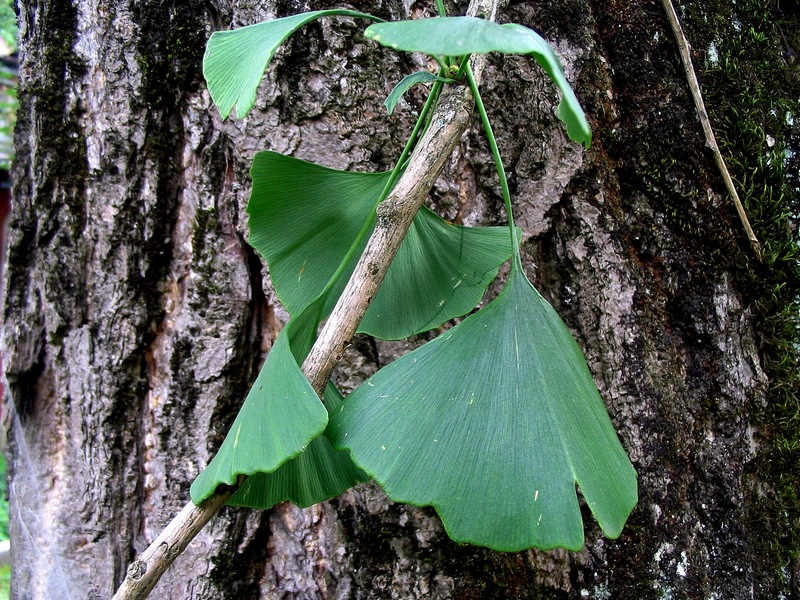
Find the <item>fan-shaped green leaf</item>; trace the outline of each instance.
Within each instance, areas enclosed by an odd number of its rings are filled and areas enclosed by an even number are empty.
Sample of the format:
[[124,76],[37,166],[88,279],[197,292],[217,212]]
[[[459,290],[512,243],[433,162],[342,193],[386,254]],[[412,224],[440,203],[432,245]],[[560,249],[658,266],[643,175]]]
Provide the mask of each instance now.
[[[249,216],[250,242],[268,261],[272,280],[282,302],[291,315],[296,314],[322,293],[364,227],[370,227],[374,220],[374,212],[390,176],[389,172],[375,174],[339,171],[266,150],[255,155],[251,171],[253,187],[247,210]],[[343,286],[361,252],[356,252],[341,284]],[[331,303],[337,298],[340,287],[332,296]]]
[[[321,294],[361,232],[374,226],[375,210],[390,173],[370,174],[338,171],[272,152],[261,152],[255,157],[252,169],[253,189],[249,205],[250,243],[266,258],[277,293],[291,315],[296,315]],[[400,339],[438,326],[450,319],[467,313],[479,302],[486,287],[512,252],[506,228],[467,228],[448,224],[424,207],[418,214],[362,324],[360,330],[385,339]],[[350,275],[360,252],[356,252],[332,288],[320,318],[327,314]]]
[[591,141],[591,130],[578,101],[564,74],[560,61],[550,45],[533,30],[517,24],[500,24],[472,17],[437,17],[425,19],[378,23],[370,25],[365,32],[366,37],[371,38],[386,46],[402,51],[421,52],[435,56],[462,56],[470,54],[496,52],[511,54],[531,54],[562,91],[563,96],[558,109],[558,116],[566,124],[569,138],[589,148]]
[[496,276],[499,268],[513,252],[508,227],[464,227],[450,224],[423,206],[416,216],[410,229],[388,271],[384,281],[359,327],[359,331],[384,339],[403,339],[411,335],[432,329],[453,318],[464,315],[473,309],[481,299],[487,287]]
[[580,350],[562,320],[516,267],[503,293],[487,307],[425,345],[384,368],[357,389],[331,418],[330,436],[336,447],[350,449],[355,462],[375,478],[395,501],[435,507],[452,539],[506,551],[516,551],[531,547],[579,549],[585,542],[575,482],[608,537],[617,537],[637,500],[636,474],[618,440]]
[[253,105],[258,87],[268,65],[280,45],[294,32],[307,23],[326,16],[347,16],[365,18],[375,21],[381,20],[365,13],[349,10],[320,10],[262,22],[257,24],[228,31],[214,32],[209,40],[203,62],[203,71],[211,96],[224,119],[233,108],[238,117],[243,117]]
[[428,71],[418,71],[403,78],[393,89],[385,101],[384,104],[389,115],[391,115],[397,103],[406,91],[415,85],[425,83],[436,81],[449,82],[453,80],[442,78]]
[[453,57],[494,52],[513,54],[546,53],[550,46],[540,37],[528,38],[514,29],[481,18],[461,17],[439,17],[420,19],[395,21],[371,24],[365,31],[365,36],[395,50],[423,53],[434,56],[449,56]]
[[[347,452],[334,449],[325,434],[313,439],[299,455],[285,463],[272,473],[259,472],[248,478],[242,486],[230,500],[228,504],[261,509],[267,509],[282,501],[290,501],[301,507],[307,507],[339,495],[351,487],[370,480],[369,476],[355,466]],[[338,409],[342,402],[342,397],[334,385],[329,383],[325,392],[325,405],[329,413]]]
[[190,492],[193,501],[197,504],[211,495],[220,484],[232,485],[239,474],[271,473],[287,461],[301,453],[311,441],[323,432],[328,420],[328,413],[300,369],[290,347],[289,338],[293,325],[291,321],[279,335],[227,436],[213,460],[192,484]]

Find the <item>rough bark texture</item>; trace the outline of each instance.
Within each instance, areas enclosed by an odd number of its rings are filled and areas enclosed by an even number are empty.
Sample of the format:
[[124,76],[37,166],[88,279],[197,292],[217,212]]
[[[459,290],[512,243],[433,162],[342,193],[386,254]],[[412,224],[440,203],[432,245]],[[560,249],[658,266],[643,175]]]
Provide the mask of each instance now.
[[[128,564],[187,501],[189,485],[217,449],[286,315],[274,295],[266,268],[245,242],[249,163],[256,150],[271,149],[337,168],[371,171],[388,168],[399,153],[423,98],[417,89],[387,119],[381,101],[400,77],[418,68],[420,59],[379,49],[359,36],[360,24],[345,20],[317,22],[290,39],[267,74],[254,111],[245,119],[221,123],[201,79],[201,56],[210,31],[334,5],[255,1],[20,1],[21,48],[20,99],[3,347],[7,368],[14,593],[17,598],[107,598],[114,592]],[[797,526],[796,502],[783,517],[767,517],[774,484],[756,464],[772,440],[764,421],[768,384],[747,276],[749,249],[704,144],[671,34],[659,2],[559,1],[512,4],[498,18],[535,27],[557,48],[595,128],[595,143],[588,152],[569,142],[554,115],[556,94],[532,59],[493,57],[484,77],[485,98],[509,173],[528,273],[576,334],[640,480],[640,502],[619,540],[604,540],[587,510],[587,546],[578,554],[559,551],[504,554],[450,543],[433,511],[393,504],[372,484],[306,510],[283,504],[266,513],[226,508],[192,543],[155,590],[153,598],[770,598],[791,594],[796,562],[769,551],[787,523]],[[502,201],[477,118],[437,186],[431,202],[448,218],[468,224],[500,223]],[[346,390],[418,341],[386,344],[358,336],[336,374]],[[378,1],[353,7],[388,19],[431,13],[429,5]],[[734,3],[688,3],[686,12],[728,14]]]

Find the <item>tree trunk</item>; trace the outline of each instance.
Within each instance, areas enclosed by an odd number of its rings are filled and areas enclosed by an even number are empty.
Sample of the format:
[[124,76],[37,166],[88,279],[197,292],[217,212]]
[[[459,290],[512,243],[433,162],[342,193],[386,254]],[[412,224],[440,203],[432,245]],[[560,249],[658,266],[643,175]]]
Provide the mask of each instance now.
[[[776,355],[794,347],[772,317],[793,304],[797,287],[796,254],[767,255],[765,267],[756,263],[703,139],[671,31],[659,1],[566,0],[512,4],[498,18],[536,28],[557,48],[593,126],[596,140],[588,152],[569,142],[555,114],[556,92],[529,57],[493,57],[484,78],[485,99],[510,177],[527,272],[575,333],[639,477],[640,500],[619,540],[605,540],[587,510],[587,543],[583,551],[500,553],[450,542],[433,510],[394,504],[373,483],[303,511],[289,504],[260,512],[226,507],[190,545],[154,590],[152,598],[773,598],[798,594],[798,469],[796,361],[780,371]],[[362,23],[339,19],[313,23],[288,40],[265,77],[255,108],[246,119],[221,122],[201,78],[202,53],[210,31],[337,4],[199,0],[83,2],[20,0],[21,67],[3,347],[9,385],[5,404],[9,439],[14,598],[109,598],[124,577],[127,566],[187,501],[189,485],[217,450],[286,315],[274,294],[264,263],[247,244],[248,164],[257,150],[270,149],[337,168],[372,172],[392,167],[424,97],[415,89],[389,118],[381,103],[395,81],[420,67],[420,59],[379,48],[360,35]],[[689,0],[681,14],[711,104],[734,89],[769,88],[778,111],[799,96],[791,68],[798,48],[796,4]],[[503,203],[477,117],[432,194],[432,204],[447,218],[469,224],[500,223]],[[756,186],[748,204],[765,248],[794,247],[787,219],[799,188],[779,172],[771,185],[788,192],[780,201]],[[410,347],[358,336],[335,376],[347,390]],[[728,154],[745,173],[768,149],[740,152],[741,123],[720,109],[716,119]],[[777,148],[799,150],[796,132],[764,109],[761,130]],[[407,18],[409,4],[393,0],[353,5],[384,18]],[[734,55],[732,48],[751,31],[768,34],[761,57]],[[743,65],[741,83],[719,75],[729,53]],[[411,15],[432,14],[432,6],[413,4]],[[772,60],[770,71],[760,71],[755,60]]]

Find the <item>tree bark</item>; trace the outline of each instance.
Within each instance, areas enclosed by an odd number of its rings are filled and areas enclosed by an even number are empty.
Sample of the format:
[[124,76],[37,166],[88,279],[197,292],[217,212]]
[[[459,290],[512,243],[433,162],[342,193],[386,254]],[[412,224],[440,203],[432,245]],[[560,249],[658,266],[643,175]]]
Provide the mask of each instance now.
[[[247,243],[248,166],[256,150],[271,149],[336,168],[373,171],[392,167],[424,98],[415,89],[389,118],[381,103],[395,82],[420,66],[420,57],[394,54],[362,38],[361,24],[342,18],[310,24],[291,37],[267,73],[255,108],[246,119],[221,122],[202,81],[201,58],[209,32],[335,4],[118,0],[108,3],[20,2],[21,68],[3,344],[9,386],[5,403],[9,436],[14,598],[109,598],[124,577],[126,568],[188,500],[188,486],[217,450],[286,315],[275,296],[266,267]],[[605,540],[586,510],[587,544],[583,550],[503,554],[449,542],[433,510],[394,504],[373,484],[357,487],[337,499],[303,510],[287,504],[263,512],[226,507],[186,549],[153,592],[152,598],[771,598],[791,594],[796,562],[769,550],[785,531],[797,531],[797,505],[785,498],[782,516],[767,516],[783,491],[760,465],[776,442],[768,418],[767,339],[761,329],[748,244],[706,147],[671,32],[659,2],[568,1],[511,4],[497,18],[536,28],[556,47],[594,128],[596,141],[588,152],[569,142],[555,114],[556,93],[532,58],[492,56],[481,86],[510,178],[527,273],[562,315],[579,340],[623,443],[640,475],[640,502],[619,540]],[[430,202],[447,218],[467,224],[498,224],[503,204],[477,116],[436,186]],[[358,335],[335,374],[345,390],[431,335],[389,344]],[[434,7],[392,1],[352,5],[385,18],[432,15]],[[733,3],[721,0],[712,7],[689,1],[685,14],[733,15]],[[705,28],[683,24],[696,49],[713,41]]]

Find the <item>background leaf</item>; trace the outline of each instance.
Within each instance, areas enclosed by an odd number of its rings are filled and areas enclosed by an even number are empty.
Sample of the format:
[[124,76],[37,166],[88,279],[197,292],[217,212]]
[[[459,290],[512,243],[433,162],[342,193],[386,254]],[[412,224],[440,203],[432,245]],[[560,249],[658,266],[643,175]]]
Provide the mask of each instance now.
[[[307,507],[339,495],[348,489],[360,483],[368,482],[371,478],[355,466],[347,452],[334,449],[325,433],[313,439],[299,455],[283,464],[274,473],[257,473],[249,477],[228,503],[232,505],[243,506],[260,509],[269,509],[280,502],[289,501],[300,507]],[[343,400],[341,395],[333,384],[329,383],[325,391],[325,405],[330,414],[339,408]]]
[[499,268],[510,256],[512,251],[511,240],[508,227],[464,227],[451,224],[423,206],[415,218],[409,231],[389,269],[384,281],[359,327],[359,331],[384,339],[403,339],[412,335],[438,327],[448,320],[468,313],[480,302],[487,287],[496,276]]
[[257,90],[266,69],[277,49],[289,36],[302,26],[321,17],[332,16],[348,16],[379,20],[371,15],[351,10],[320,10],[276,19],[232,30],[213,33],[208,43],[203,62],[203,71],[211,95],[224,120],[233,108],[237,116],[242,117],[249,111],[255,100]]
[[637,500],[636,474],[618,440],[580,350],[558,315],[516,268],[503,293],[487,307],[425,345],[385,367],[349,396],[338,413],[331,414],[330,430],[335,447],[350,449],[355,462],[376,479],[394,501],[435,507],[452,539],[505,551],[516,551],[532,547],[579,549],[585,542],[575,482],[607,536],[617,537]]
[[560,61],[550,45],[533,30],[517,24],[500,24],[473,17],[435,17],[435,18],[378,23],[370,25],[365,31],[365,36],[393,49],[414,52],[421,52],[434,56],[462,56],[470,54],[496,52],[511,54],[531,54],[564,94],[558,109],[558,116],[566,124],[569,137],[588,148],[591,143],[591,129],[580,105],[564,74]]
[[[370,225],[381,194],[390,177],[390,172],[376,174],[339,171],[266,150],[255,155],[251,171],[253,187],[247,210],[249,217],[250,243],[269,262],[270,274],[280,299],[291,315],[296,314],[323,291],[362,229]],[[348,278],[357,255],[347,273]]]

